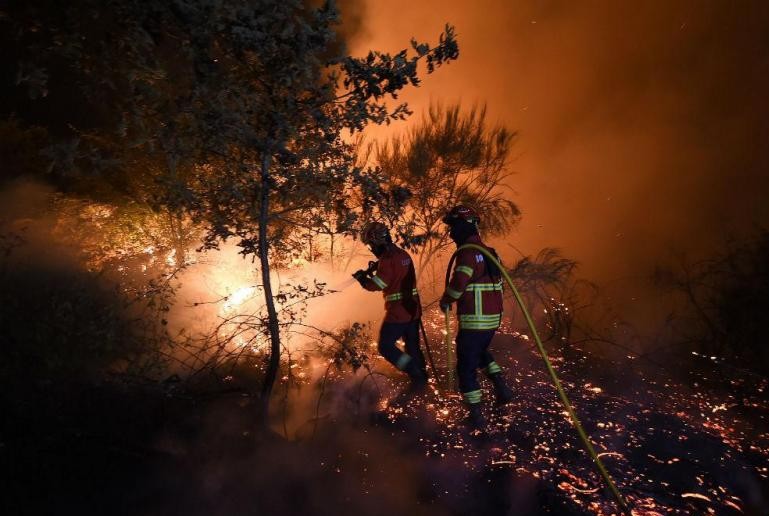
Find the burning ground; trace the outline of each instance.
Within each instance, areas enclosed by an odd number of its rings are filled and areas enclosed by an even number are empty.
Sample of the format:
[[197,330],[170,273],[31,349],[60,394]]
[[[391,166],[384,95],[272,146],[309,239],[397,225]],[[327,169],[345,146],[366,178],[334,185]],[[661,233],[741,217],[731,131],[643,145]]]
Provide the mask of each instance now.
[[[439,374],[428,393],[411,401],[400,396],[406,381],[378,356],[373,336],[380,300],[350,284],[349,275],[312,263],[275,275],[282,292],[321,276],[331,286],[321,299],[311,299],[286,331],[282,370],[273,396],[273,435],[256,434],[256,396],[247,385],[259,382],[264,370],[264,335],[258,330],[262,315],[256,277],[246,274],[236,251],[226,248],[216,254],[189,254],[172,307],[162,313],[173,336],[188,328],[173,344],[169,371],[153,380],[148,373],[135,378],[118,368],[115,378],[94,373],[120,361],[127,350],[120,344],[135,323],[120,320],[119,293],[105,287],[103,275],[88,274],[64,246],[51,253],[52,222],[16,215],[27,228],[1,275],[14,299],[6,299],[5,326],[24,347],[5,349],[4,374],[12,372],[0,397],[6,416],[0,424],[0,456],[7,494],[1,503],[7,514],[71,513],[128,514],[337,514],[342,511],[366,514],[613,514],[617,510],[572,427],[529,337],[516,331],[507,319],[492,347],[516,394],[514,402],[500,409],[487,406],[488,434],[470,434],[461,422],[465,412],[459,396],[447,390],[441,315],[429,308],[425,320]],[[621,354],[610,359],[567,344],[549,347],[555,366],[592,441],[636,514],[765,514],[769,503],[768,379],[733,367],[720,357],[682,352],[666,355]],[[160,265],[169,266],[174,253],[142,247],[130,274],[143,280]],[[374,320],[346,341],[342,332],[316,330],[346,320]],[[22,325],[13,307],[38,307]],[[206,354],[187,346],[201,342],[212,346]],[[52,334],[48,328],[71,331],[69,336]],[[219,349],[221,361],[204,362]],[[202,341],[189,340],[196,330]],[[116,344],[103,349],[107,337]],[[288,296],[279,304],[292,305]]]
[[[668,370],[629,356],[612,363],[572,347],[551,357],[582,421],[624,496],[637,514],[763,514],[767,507],[769,435],[766,428],[768,379],[754,376],[724,376],[713,363],[699,364],[697,358],[668,357],[667,364],[681,364]],[[516,391],[516,400],[508,406],[488,410],[489,428],[487,435],[470,434],[461,424],[462,410],[458,397],[435,389],[415,403],[390,403],[378,415],[378,426],[392,433],[418,437],[419,444],[411,443],[412,453],[423,453],[427,495],[421,503],[442,507],[442,513],[553,514],[616,514],[610,497],[582,446],[528,337],[509,330],[497,337],[494,344],[497,360],[504,364]]]
[[[374,338],[382,300],[358,289],[348,275],[371,258],[355,238],[368,220],[387,220],[398,242],[414,244],[423,303],[437,293],[450,244],[439,220],[457,202],[481,208],[483,237],[507,257],[521,255],[512,272],[547,331],[554,363],[588,433],[636,514],[769,514],[767,397],[769,358],[763,351],[769,263],[767,184],[767,7],[725,4],[648,2],[641,6],[536,2],[342,2],[342,13],[317,2],[202,2],[17,2],[1,8],[0,235],[0,514],[617,514],[527,336],[505,326],[493,346],[517,394],[511,405],[487,409],[488,433],[471,433],[462,425],[463,404],[448,382],[439,314],[425,316],[439,372],[429,392],[411,400],[400,395],[406,381],[377,355]],[[396,97],[427,115],[402,126],[408,110]],[[347,137],[364,129],[377,151]],[[716,241],[732,233],[738,243],[721,248]],[[578,261],[585,265],[583,280],[572,275]]]
[[[285,387],[284,428],[288,435],[257,438],[253,433],[253,404],[240,393],[193,398],[170,382],[163,385],[163,396],[154,395],[158,386],[120,391],[107,385],[67,391],[38,401],[35,412],[27,412],[26,425],[5,433],[0,451],[6,464],[13,464],[4,503],[12,514],[47,512],[55,507],[63,513],[164,514],[348,513],[375,514],[616,514],[616,509],[570,423],[528,337],[504,327],[492,345],[516,393],[515,401],[502,408],[487,407],[489,426],[487,434],[470,433],[462,424],[463,410],[458,395],[446,392],[440,314],[430,311],[426,323],[440,375],[428,393],[410,401],[399,395],[405,384],[382,359],[374,358],[355,374],[334,365],[334,358],[299,358],[292,369],[295,378],[306,378],[301,388],[287,387],[285,376],[278,397]],[[769,445],[767,388],[769,380],[723,368],[716,358],[695,356],[655,357],[665,368],[631,356],[610,361],[569,346],[553,352],[552,360],[590,437],[636,515],[675,514],[764,514],[769,506]],[[61,400],[76,395],[69,411],[61,411]],[[21,460],[34,452],[35,462]]]

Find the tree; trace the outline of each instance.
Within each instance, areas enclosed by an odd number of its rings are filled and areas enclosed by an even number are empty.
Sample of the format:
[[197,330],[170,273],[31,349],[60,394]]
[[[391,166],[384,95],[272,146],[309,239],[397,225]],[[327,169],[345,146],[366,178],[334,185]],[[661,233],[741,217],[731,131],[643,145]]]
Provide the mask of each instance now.
[[508,231],[518,220],[520,212],[516,204],[504,196],[505,181],[512,173],[507,169],[510,150],[516,134],[503,126],[489,126],[486,121],[486,106],[464,110],[458,102],[452,105],[432,104],[420,123],[403,136],[396,136],[389,141],[374,146],[373,157],[384,174],[398,180],[411,194],[406,204],[407,210],[401,216],[412,233],[408,239],[420,248],[418,260],[418,274],[452,243],[439,221],[454,204],[463,203],[475,207],[482,215],[482,224],[485,234],[492,236]]
[[40,150],[47,144],[47,133],[43,127],[23,127],[17,119],[12,117],[7,120],[0,120],[0,161],[3,165],[0,169],[0,184],[4,184],[22,175],[43,176],[47,165],[45,158],[40,155]]
[[35,149],[39,158],[45,158],[48,179],[56,188],[86,205],[92,201],[97,209],[105,203],[116,206],[116,214],[129,217],[136,225],[152,218],[153,232],[173,249],[177,267],[181,267],[195,235],[182,203],[167,193],[178,190],[163,187],[186,179],[194,164],[200,161],[203,149],[198,139],[202,135],[191,126],[189,89],[183,86],[194,82],[194,66],[185,50],[183,14],[172,3],[119,1],[99,2],[84,0],[66,3],[39,1],[9,4],[0,17],[2,43],[5,49],[2,64],[14,82],[3,81],[0,86],[4,95],[0,108],[3,113],[12,113],[28,124],[46,127],[49,141]]
[[[149,155],[157,166],[144,168],[153,198],[173,214],[189,214],[206,228],[204,246],[213,249],[221,241],[235,238],[244,256],[259,260],[271,353],[261,392],[261,415],[265,423],[280,356],[280,326],[270,279],[271,260],[289,250],[290,236],[299,226],[299,215],[312,208],[331,207],[351,188],[358,188],[364,197],[376,198],[384,180],[380,173],[355,166],[352,147],[344,137],[372,123],[381,124],[403,119],[410,113],[405,103],[390,107],[385,103],[407,85],[419,85],[418,63],[424,60],[428,73],[459,55],[452,28],[448,26],[436,48],[412,40],[410,49],[392,55],[373,51],[361,59],[347,56],[335,35],[340,16],[332,1],[315,9],[298,0],[135,2],[125,0],[107,3],[84,1],[65,7],[53,3],[49,9],[20,8],[9,13],[21,74],[17,82],[39,96],[54,95],[52,77],[63,67],[83,85],[80,95],[90,95],[110,106],[99,122],[76,128],[59,150],[61,170],[87,170],[123,178],[138,173],[129,166],[142,156]],[[358,217],[347,215],[342,231],[352,232]]]
[[227,74],[227,88],[217,92],[210,115],[215,121],[207,144],[222,158],[216,163],[221,172],[201,183],[202,188],[194,190],[191,209],[209,224],[207,244],[214,247],[218,241],[236,237],[244,255],[259,258],[271,349],[261,396],[264,421],[280,359],[280,323],[274,301],[270,276],[270,251],[281,252],[289,234],[299,225],[293,217],[317,206],[331,207],[351,187],[365,188],[368,173],[355,166],[351,145],[344,139],[345,131],[356,132],[370,123],[386,123],[404,118],[409,112],[403,103],[390,110],[383,101],[409,84],[418,85],[417,62],[425,58],[429,71],[458,55],[450,26],[435,49],[412,40],[413,56],[405,50],[393,56],[372,51],[362,60],[334,53],[334,27],[338,14],[331,3],[311,11],[298,2],[284,2],[267,10],[263,4],[241,6],[241,10],[222,13],[220,23],[233,38],[229,41],[217,41],[217,59],[232,66],[243,64],[238,74]]
[[523,297],[530,312],[534,314],[544,313],[545,317],[545,324],[550,332],[543,341],[546,341],[556,338],[569,339],[575,307],[566,304],[577,300],[569,299],[569,295],[574,288],[573,274],[577,267],[577,263],[573,260],[563,257],[558,249],[544,248],[535,257],[525,256],[518,260],[508,271],[516,287]]

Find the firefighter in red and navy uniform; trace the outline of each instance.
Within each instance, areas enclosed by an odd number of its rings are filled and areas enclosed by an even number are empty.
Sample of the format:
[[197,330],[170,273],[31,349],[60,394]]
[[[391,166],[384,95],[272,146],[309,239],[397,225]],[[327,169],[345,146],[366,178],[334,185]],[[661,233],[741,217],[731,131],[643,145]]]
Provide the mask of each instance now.
[[[477,369],[482,369],[491,381],[495,390],[497,404],[503,404],[512,400],[512,392],[506,384],[502,371],[488,350],[491,341],[500,324],[503,310],[503,294],[501,274],[498,268],[477,249],[463,249],[458,252],[450,281],[440,301],[441,310],[447,311],[456,302],[459,322],[459,331],[456,338],[457,374],[460,391],[469,409],[469,423],[475,428],[481,428],[486,424],[480,409],[482,393],[477,376]],[[462,244],[474,244],[486,249],[496,257],[496,252],[481,241],[478,230],[479,216],[472,208],[460,205],[450,210],[443,220],[449,227],[449,235],[459,248]]]
[[[352,274],[366,290],[383,292],[386,313],[379,333],[378,350],[381,355],[398,369],[407,373],[411,381],[412,390],[421,390],[428,384],[424,358],[419,345],[419,322],[421,315],[421,307],[417,290],[415,269],[411,258],[407,252],[395,245],[392,241],[387,227],[380,222],[371,222],[364,227],[361,233],[361,239],[378,259],[375,272],[360,270]],[[405,344],[405,352],[401,351],[395,344],[401,337]]]

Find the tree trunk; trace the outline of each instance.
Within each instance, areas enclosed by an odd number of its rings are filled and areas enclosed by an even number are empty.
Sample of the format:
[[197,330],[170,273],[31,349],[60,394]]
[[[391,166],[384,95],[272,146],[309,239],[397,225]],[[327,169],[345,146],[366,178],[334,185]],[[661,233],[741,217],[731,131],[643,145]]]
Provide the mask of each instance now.
[[269,169],[272,156],[266,153],[262,160],[261,173],[261,199],[259,217],[259,254],[265,303],[268,311],[268,327],[270,338],[270,355],[260,398],[260,406],[259,421],[263,428],[267,430],[269,423],[269,410],[271,393],[276,379],[279,366],[280,352],[280,345],[279,322],[275,306],[270,282],[269,245],[267,232],[269,211],[270,177]]
[[330,263],[331,271],[334,272],[335,270],[335,241],[334,234],[330,232]]

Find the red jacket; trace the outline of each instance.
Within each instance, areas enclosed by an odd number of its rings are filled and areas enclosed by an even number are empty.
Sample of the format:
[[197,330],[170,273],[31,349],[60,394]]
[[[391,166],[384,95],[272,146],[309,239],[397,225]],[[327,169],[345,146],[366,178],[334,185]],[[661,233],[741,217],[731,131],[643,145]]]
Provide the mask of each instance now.
[[[496,330],[500,325],[503,306],[502,285],[501,277],[491,277],[486,263],[488,259],[479,251],[474,249],[463,249],[457,254],[453,273],[448,286],[441,299],[442,304],[457,302],[457,311],[459,318],[459,328],[466,330]],[[496,256],[496,251],[482,243],[479,236],[475,235],[468,238],[465,243],[478,245],[486,249]]]
[[409,322],[421,318],[421,307],[416,286],[416,275],[413,263],[408,253],[395,245],[391,243],[386,250],[379,258],[376,274],[363,282],[363,288],[372,291],[382,291],[384,296],[386,313],[384,322]]

